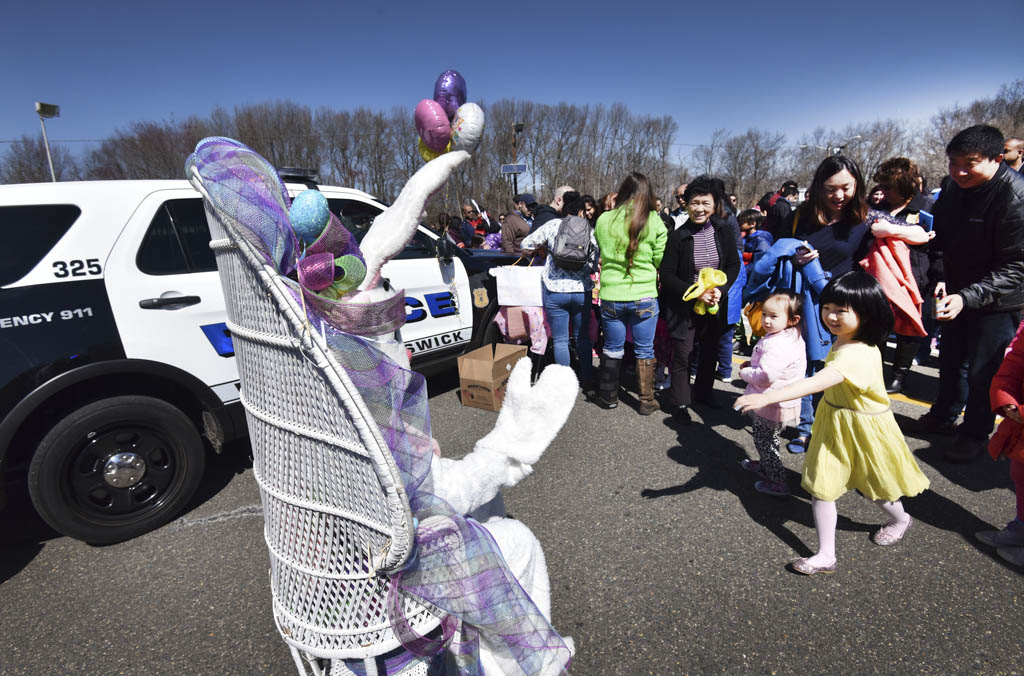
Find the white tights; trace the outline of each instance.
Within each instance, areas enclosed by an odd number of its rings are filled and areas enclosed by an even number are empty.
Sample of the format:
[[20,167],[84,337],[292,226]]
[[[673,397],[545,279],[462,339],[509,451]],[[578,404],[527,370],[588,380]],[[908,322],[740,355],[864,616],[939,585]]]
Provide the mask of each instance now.
[[[817,553],[808,558],[808,563],[815,566],[826,566],[831,565],[836,562],[835,547],[835,539],[837,520],[837,509],[834,501],[824,501],[813,497],[812,502],[812,509],[818,542],[818,549]],[[900,500],[893,502],[878,500],[873,502],[887,515],[888,520],[883,526],[893,526],[900,525],[904,531],[909,522],[909,516],[905,511]]]

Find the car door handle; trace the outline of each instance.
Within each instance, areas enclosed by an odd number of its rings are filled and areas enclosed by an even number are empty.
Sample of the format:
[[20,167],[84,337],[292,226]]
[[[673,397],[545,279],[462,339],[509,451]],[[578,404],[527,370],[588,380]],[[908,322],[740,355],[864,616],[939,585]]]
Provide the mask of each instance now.
[[198,296],[176,296],[172,297],[167,297],[143,299],[139,301],[139,307],[143,309],[160,309],[169,306],[186,306],[198,304],[202,299]]

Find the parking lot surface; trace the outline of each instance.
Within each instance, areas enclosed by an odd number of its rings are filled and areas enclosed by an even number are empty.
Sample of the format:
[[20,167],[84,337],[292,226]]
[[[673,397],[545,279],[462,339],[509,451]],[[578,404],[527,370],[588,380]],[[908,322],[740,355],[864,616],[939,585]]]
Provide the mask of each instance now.
[[[1024,574],[973,538],[976,531],[1001,526],[1013,516],[1014,499],[1006,465],[984,458],[965,466],[948,465],[940,457],[949,437],[906,437],[932,484],[930,490],[905,502],[916,523],[904,541],[891,548],[876,547],[868,538],[882,518],[876,507],[854,493],[839,499],[838,573],[807,578],[785,570],[789,558],[808,555],[816,545],[808,495],[799,489],[788,499],[759,494],[737,461],[755,456],[744,417],[729,410],[695,409],[694,424],[678,428],[665,413],[638,417],[627,395],[617,410],[603,411],[580,397],[565,428],[525,482],[505,493],[507,510],[534,530],[545,550],[551,579],[555,628],[576,640],[573,674],[1021,674],[1024,668],[1020,631],[1024,623]],[[40,522],[17,492],[0,519],[0,674],[292,674],[296,669],[273,624],[259,498],[244,442],[212,461],[210,473],[192,508],[178,520],[150,534],[119,544],[99,548],[56,535]],[[496,414],[460,406],[453,372],[430,378],[432,427],[445,455],[462,456],[492,427]],[[925,368],[910,374],[908,396],[892,402],[901,426],[926,412],[917,402],[938,387],[936,371]],[[783,453],[792,486],[798,486],[802,456]],[[727,403],[741,391],[734,385],[718,383],[718,395]]]

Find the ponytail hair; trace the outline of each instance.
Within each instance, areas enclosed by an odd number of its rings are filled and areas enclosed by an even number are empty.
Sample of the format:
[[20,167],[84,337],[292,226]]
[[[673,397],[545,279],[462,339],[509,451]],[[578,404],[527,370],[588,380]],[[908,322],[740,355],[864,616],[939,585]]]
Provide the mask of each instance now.
[[626,250],[626,274],[629,275],[639,243],[640,236],[647,224],[651,212],[655,210],[654,197],[647,176],[638,172],[631,172],[623,181],[618,190],[615,205],[617,209],[633,201],[632,215],[628,228],[629,243]]

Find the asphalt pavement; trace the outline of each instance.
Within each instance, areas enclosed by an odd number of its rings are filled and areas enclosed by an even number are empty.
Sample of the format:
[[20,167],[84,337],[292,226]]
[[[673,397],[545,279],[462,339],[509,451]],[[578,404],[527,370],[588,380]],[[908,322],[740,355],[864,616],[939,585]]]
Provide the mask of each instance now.
[[[545,549],[552,586],[554,626],[578,646],[572,674],[1021,674],[1024,670],[1024,570],[1011,566],[974,538],[975,531],[1000,527],[1013,516],[1014,500],[1007,465],[984,458],[961,467],[940,459],[949,438],[906,436],[933,486],[905,503],[916,523],[903,542],[891,548],[876,547],[869,538],[883,514],[856,493],[839,499],[838,572],[832,576],[803,577],[784,568],[789,558],[811,554],[815,539],[808,495],[799,489],[789,499],[759,495],[737,461],[755,455],[744,417],[729,410],[696,409],[693,424],[677,428],[663,412],[641,418],[626,395],[618,409],[605,412],[580,397],[566,426],[527,480],[504,494],[508,511],[535,531]],[[58,536],[41,523],[18,493],[0,520],[0,674],[294,674],[296,669],[273,624],[259,498],[244,442],[214,460],[195,504],[182,518],[152,533],[118,545],[96,547]],[[455,375],[449,372],[430,378],[432,426],[444,453],[458,458],[492,427],[496,414],[460,406]],[[907,397],[892,402],[901,426],[925,412],[919,402],[938,386],[935,369],[921,368],[910,374]],[[798,486],[802,456],[783,453],[793,487]],[[717,383],[718,394],[726,404],[741,391],[731,384]]]

